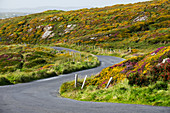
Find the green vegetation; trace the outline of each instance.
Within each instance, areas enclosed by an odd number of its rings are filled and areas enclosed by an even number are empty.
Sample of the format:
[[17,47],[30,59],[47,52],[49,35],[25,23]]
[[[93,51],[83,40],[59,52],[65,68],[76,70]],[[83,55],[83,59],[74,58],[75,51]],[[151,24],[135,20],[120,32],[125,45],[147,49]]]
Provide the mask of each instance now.
[[[104,69],[97,75],[88,79],[86,82],[86,87],[84,90],[80,90],[80,87],[82,83],[82,81],[78,82],[79,87],[75,88],[74,87],[74,82],[70,82],[64,83],[61,87],[60,92],[62,96],[75,99],[88,101],[117,102],[125,103],[144,104],[151,105],[170,106],[170,100],[169,102],[170,96],[170,89],[169,85],[170,81],[170,46],[166,47],[161,47],[147,54],[138,56],[139,57],[133,57],[112,66],[108,67]],[[110,88],[108,89],[104,89],[110,78],[111,76],[113,79],[110,84]]]
[[141,2],[133,4],[122,4],[100,8],[83,9],[72,11],[58,11],[52,10],[20,17],[13,18],[0,20],[0,36],[2,39],[2,43],[14,43],[41,44],[56,44],[65,42],[67,45],[74,44],[86,44],[99,46],[100,48],[126,49],[130,47],[133,49],[142,49],[146,50],[150,46],[155,45],[154,49],[160,47],[159,45],[164,46],[168,46],[169,42],[169,25],[170,21],[169,10],[169,0],[152,0],[154,1]]
[[[156,48],[158,48],[164,46],[164,44],[156,44],[147,46],[145,45],[137,45],[141,47],[137,49],[132,49],[131,47],[131,53],[129,48],[113,49],[115,48],[106,48],[98,46],[97,46],[86,44],[79,45],[73,44],[68,45],[67,43],[59,43],[57,44],[53,44],[56,46],[62,47],[69,48],[80,51],[82,51],[93,54],[98,55],[114,56],[119,57],[125,58],[125,59],[137,56],[143,55],[147,53],[151,52]],[[169,44],[166,44],[166,46],[170,46],[170,42]],[[129,46],[132,47],[133,47],[133,45]]]
[[84,101],[104,102],[122,103],[135,104],[151,105],[156,106],[169,106],[170,108],[170,85],[166,85],[168,84],[161,81],[158,81],[154,84],[147,87],[144,87],[130,86],[127,79],[126,79],[120,83],[108,88],[109,89],[98,89],[97,86],[89,86],[86,88],[82,90],[80,90],[82,81],[79,81],[79,87],[75,88],[74,87],[74,82],[71,82],[71,84],[65,83],[61,86],[61,91],[60,89],[61,96],[68,98]]
[[[83,9],[71,11],[50,10],[45,12],[18,17],[0,20],[0,43],[1,47],[0,52],[0,85],[20,83],[42,78],[59,75],[60,74],[93,67],[99,65],[97,58],[92,56],[91,54],[117,56],[125,58],[130,58],[120,63],[103,69],[102,72],[94,77],[87,80],[85,89],[80,91],[79,88],[73,88],[73,82],[65,83],[60,89],[62,96],[68,97],[80,100],[115,102],[130,103],[144,104],[166,106],[170,106],[169,86],[170,70],[170,36],[169,32],[170,18],[170,0],[153,0],[153,1],[141,2],[133,4],[122,4],[100,8]],[[82,54],[76,53],[71,55],[63,50],[59,54],[55,49],[38,46],[38,44],[44,45],[61,46],[87,52],[90,54],[83,53]],[[111,83],[109,89],[103,89],[106,85],[110,77],[114,77]],[[15,46],[9,44],[21,44]],[[32,44],[36,45],[35,47],[28,44]],[[23,46],[24,42],[28,46]],[[79,80],[79,85],[82,83]]]
[[67,73],[84,69],[86,69],[98,66],[100,63],[96,57],[90,54],[84,53],[77,53],[69,52],[64,50],[60,51],[47,47],[28,45],[1,45],[0,48],[0,85],[14,84],[19,83],[26,82],[38,79],[49,77],[56,76],[60,74]]

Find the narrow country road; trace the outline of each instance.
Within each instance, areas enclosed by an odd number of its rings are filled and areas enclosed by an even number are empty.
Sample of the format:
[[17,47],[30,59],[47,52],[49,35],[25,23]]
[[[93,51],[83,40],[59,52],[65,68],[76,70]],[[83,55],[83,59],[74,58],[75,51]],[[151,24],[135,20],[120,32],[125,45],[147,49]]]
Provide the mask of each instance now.
[[[95,68],[82,71],[75,72],[68,74],[66,74],[55,77],[44,79],[39,80],[27,83],[13,85],[5,86],[0,86],[0,113],[169,113],[170,111],[170,107],[161,107],[151,106],[139,105],[127,104],[109,103],[89,102],[79,101],[63,98],[60,97],[58,92],[61,85],[63,83],[67,81],[70,81],[74,79],[74,74],[76,73],[81,76],[79,77],[83,77],[86,75],[90,76],[91,74],[95,74],[100,72],[103,68],[110,66],[123,60],[123,59],[115,57],[107,56],[97,56],[101,62],[101,66]],[[53,48],[60,49],[65,49],[63,48],[55,47]]]

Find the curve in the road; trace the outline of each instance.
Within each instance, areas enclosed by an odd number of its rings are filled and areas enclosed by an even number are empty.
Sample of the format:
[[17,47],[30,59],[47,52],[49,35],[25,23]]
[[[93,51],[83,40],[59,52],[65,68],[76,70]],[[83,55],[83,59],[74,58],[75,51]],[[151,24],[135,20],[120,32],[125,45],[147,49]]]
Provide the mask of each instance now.
[[[68,74],[66,74],[55,77],[44,79],[39,80],[28,83],[19,84],[6,86],[1,86],[0,89],[0,113],[169,113],[170,109],[170,107],[163,107],[149,106],[143,105],[125,104],[111,103],[89,102],[85,102],[73,100],[65,98],[61,98],[58,93],[60,87],[62,83],[73,80],[74,78],[74,74],[76,73],[80,75],[80,77],[84,77],[85,75],[89,75],[98,73],[104,68],[110,66],[123,60],[123,59],[115,57],[107,56],[97,56],[101,62],[101,66],[91,69],[75,72]],[[58,47],[55,49],[64,49],[62,48],[58,48]],[[68,50],[70,49],[65,49]]]

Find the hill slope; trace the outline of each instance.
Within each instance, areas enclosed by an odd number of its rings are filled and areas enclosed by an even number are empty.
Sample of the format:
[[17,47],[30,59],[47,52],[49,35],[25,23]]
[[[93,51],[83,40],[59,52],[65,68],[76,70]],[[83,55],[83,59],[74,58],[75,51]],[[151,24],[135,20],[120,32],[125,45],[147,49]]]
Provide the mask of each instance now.
[[95,44],[104,47],[122,48],[132,46],[135,48],[143,47],[147,45],[158,44],[163,43],[164,45],[168,44],[170,40],[169,37],[169,23],[170,25],[169,4],[170,4],[169,0],[153,0],[155,1],[141,2],[133,4],[123,4],[111,6],[100,8],[84,9],[72,11],[47,11],[40,13],[19,17],[1,20],[0,21],[0,35],[2,43],[6,42],[7,43],[27,43],[31,44],[44,43],[56,43],[60,42],[75,43],[82,43]]
[[[166,106],[170,106],[170,100],[169,102],[170,94],[170,87],[169,83],[170,79],[170,46],[166,47],[163,47],[159,48],[154,51],[142,56],[134,57],[121,62],[121,63],[108,67],[104,69],[97,75],[93,77],[86,80],[85,87],[83,90],[80,90],[83,81],[79,81],[78,85],[79,85],[76,89],[74,86],[74,81],[65,83],[61,86],[60,91],[61,95],[65,97],[80,100],[90,101],[105,102],[127,103],[140,104],[153,105]],[[106,86],[108,82],[111,77],[113,78],[110,84],[108,89],[104,89]]]
[[123,80],[124,78],[128,78],[130,86],[131,85],[146,86],[153,83],[157,81],[169,81],[170,77],[170,46],[166,47],[163,47],[159,48],[154,51],[142,56],[134,57],[131,58],[124,61],[120,63],[107,68],[103,69],[100,74],[90,81],[89,84],[94,85],[98,85],[98,87],[105,87],[110,77],[113,77],[112,85],[116,84]]
[[75,53],[63,50],[58,50],[51,48],[43,46],[23,45],[0,45],[0,85],[16,84],[17,83],[27,82],[38,79],[50,77],[59,75],[64,73],[68,73],[76,71],[95,67],[101,64],[100,63],[97,57],[90,55],[92,54],[82,53]]

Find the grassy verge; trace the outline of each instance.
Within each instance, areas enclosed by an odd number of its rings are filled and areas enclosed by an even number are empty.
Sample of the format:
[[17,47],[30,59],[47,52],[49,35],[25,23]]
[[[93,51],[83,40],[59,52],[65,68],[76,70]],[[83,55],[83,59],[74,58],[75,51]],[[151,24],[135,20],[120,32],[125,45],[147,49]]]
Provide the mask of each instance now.
[[99,65],[100,65],[100,61],[94,56],[93,55],[81,52],[82,53],[77,53],[69,52],[64,50],[60,51],[47,47],[38,46],[30,45],[1,45],[0,48],[0,85],[14,84],[19,83],[28,82],[34,80],[55,76],[76,71],[95,67]]
[[68,98],[74,99],[82,101],[86,101],[103,102],[123,103],[134,104],[150,105],[157,106],[170,106],[170,84],[165,83],[160,81],[157,81],[157,83],[152,85],[147,86],[149,87],[144,87],[130,86],[127,79],[125,79],[125,80],[118,84],[112,87],[110,87],[107,89],[99,89],[95,86],[90,86],[86,87],[82,90],[80,90],[82,82],[83,81],[79,81],[79,86],[76,88],[74,88],[74,82],[69,82],[65,83],[61,86],[60,91],[61,96]]

